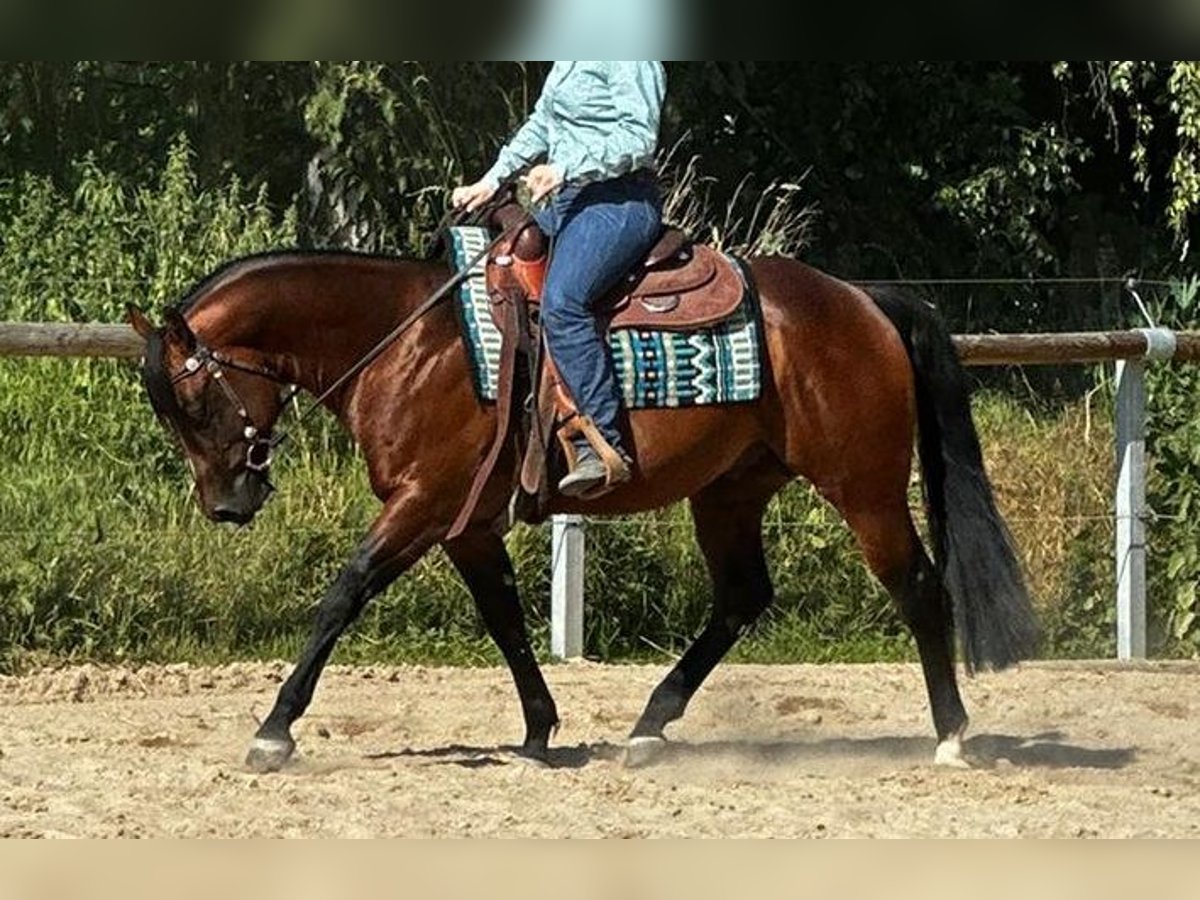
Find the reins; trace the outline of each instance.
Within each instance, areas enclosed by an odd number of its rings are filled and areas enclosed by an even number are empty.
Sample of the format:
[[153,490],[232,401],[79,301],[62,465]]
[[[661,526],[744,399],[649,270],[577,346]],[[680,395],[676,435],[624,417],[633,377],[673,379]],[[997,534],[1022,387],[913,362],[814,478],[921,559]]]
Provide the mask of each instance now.
[[[285,383],[274,372],[235,361],[199,342],[195,351],[189,358],[183,371],[171,378],[173,384],[205,369],[218,384],[243,420],[243,437],[247,445],[247,467],[255,471],[264,472],[271,466],[273,450],[287,440],[288,432],[282,430],[268,437],[263,437],[260,430],[250,418],[245,404],[223,376],[223,369],[227,368]],[[299,425],[328,398],[376,359],[398,338],[440,302],[453,289],[471,275],[472,270],[498,245],[528,223],[531,216],[527,213],[504,229],[458,271],[454,273],[415,309],[316,397],[297,417],[294,425]],[[434,232],[435,238],[453,223],[461,222],[469,213],[450,208],[443,217]],[[503,203],[511,182],[502,183],[483,210],[487,212]],[[292,384],[282,402],[286,406],[301,390]],[[477,220],[482,213],[478,210],[474,214]]]
[[[501,232],[459,270],[455,273],[371,349],[315,398],[296,420],[297,426],[330,396],[377,358],[395,340],[438,303],[455,287],[468,277],[477,264],[488,256],[494,248],[529,221],[530,215],[526,214]],[[439,235],[461,211],[451,209],[444,216],[434,233]],[[508,185],[503,183],[494,196],[500,196]],[[281,432],[275,443],[279,443],[286,438],[286,432]],[[487,207],[494,206],[491,200]],[[294,388],[292,396],[299,390]]]
[[388,346],[445,297],[447,293],[468,277],[472,269],[499,244],[527,222],[528,215],[505,229],[445,282],[419,306],[371,349],[310,403],[297,419],[297,425],[330,396],[377,358]]

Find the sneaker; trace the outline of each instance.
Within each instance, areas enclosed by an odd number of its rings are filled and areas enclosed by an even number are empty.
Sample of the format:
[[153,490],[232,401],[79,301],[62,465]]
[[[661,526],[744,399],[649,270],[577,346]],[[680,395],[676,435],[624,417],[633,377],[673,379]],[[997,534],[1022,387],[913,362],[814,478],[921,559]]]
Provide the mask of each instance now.
[[578,497],[604,485],[607,479],[607,471],[602,461],[593,453],[589,451],[578,460],[574,469],[562,478],[558,485],[559,492],[568,497]]

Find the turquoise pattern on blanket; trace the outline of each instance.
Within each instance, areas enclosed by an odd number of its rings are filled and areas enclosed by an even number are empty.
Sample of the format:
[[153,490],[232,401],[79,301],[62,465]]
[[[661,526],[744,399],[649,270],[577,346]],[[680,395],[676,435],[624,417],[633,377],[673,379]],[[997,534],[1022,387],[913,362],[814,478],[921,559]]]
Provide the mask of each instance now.
[[[751,401],[760,397],[762,374],[761,322],[754,293],[747,289],[735,314],[714,326],[688,332],[621,329],[610,332],[609,341],[616,377],[625,405],[630,409],[669,408]],[[492,318],[485,282],[484,262],[480,260],[459,287],[457,305],[478,397],[487,402],[496,401],[501,335]],[[450,229],[452,259],[457,272],[486,248],[489,239],[485,228],[461,226]],[[731,258],[746,283],[740,261]]]

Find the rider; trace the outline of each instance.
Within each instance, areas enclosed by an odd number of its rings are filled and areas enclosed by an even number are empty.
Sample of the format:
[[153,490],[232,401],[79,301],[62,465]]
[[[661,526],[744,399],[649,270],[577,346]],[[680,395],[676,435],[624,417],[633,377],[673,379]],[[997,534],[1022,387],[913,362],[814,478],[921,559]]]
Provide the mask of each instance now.
[[[452,191],[452,206],[474,210],[489,200],[503,182],[523,166],[543,157],[524,177],[534,203],[550,199],[533,213],[540,227],[553,238],[553,251],[541,298],[541,317],[549,351],[580,412],[591,420],[599,434],[624,461],[629,460],[616,425],[620,402],[611,359],[590,306],[643,257],[662,231],[661,202],[653,170],[665,81],[663,65],[656,61],[556,61],[549,72],[532,114],[498,155],[494,165],[479,181]],[[558,484],[561,493],[575,497],[602,486],[607,478],[628,479],[628,465],[610,474],[590,443],[579,434],[575,436],[576,465]]]

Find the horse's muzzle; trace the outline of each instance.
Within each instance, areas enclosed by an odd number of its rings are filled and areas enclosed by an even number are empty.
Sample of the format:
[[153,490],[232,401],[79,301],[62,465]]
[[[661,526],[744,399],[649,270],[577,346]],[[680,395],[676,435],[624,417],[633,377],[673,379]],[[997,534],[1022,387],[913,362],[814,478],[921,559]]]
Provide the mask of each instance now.
[[241,509],[230,506],[218,505],[212,509],[210,516],[214,521],[232,523],[239,526],[248,524],[254,517],[256,510],[249,510]]
[[250,523],[275,489],[263,472],[246,471],[240,474],[234,479],[233,490],[213,503],[207,514],[213,521],[231,523],[240,526]]

